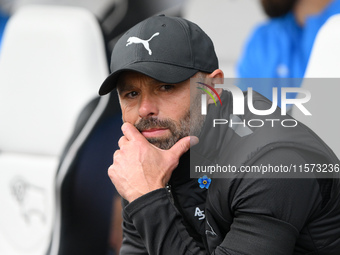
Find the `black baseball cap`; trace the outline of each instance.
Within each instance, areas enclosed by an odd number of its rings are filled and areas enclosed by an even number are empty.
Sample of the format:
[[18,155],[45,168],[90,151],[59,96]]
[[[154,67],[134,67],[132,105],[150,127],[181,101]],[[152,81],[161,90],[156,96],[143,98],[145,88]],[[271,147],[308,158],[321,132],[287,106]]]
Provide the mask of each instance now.
[[113,50],[111,60],[111,73],[102,84],[99,91],[99,95],[104,95],[109,93],[116,87],[118,78],[121,73],[125,71],[135,71],[146,75],[161,82],[172,84],[182,82],[190,78],[199,71],[210,73],[218,68],[218,60],[215,52],[213,43],[207,34],[197,25],[185,19],[161,15],[151,17],[139,23],[126,32],[118,41]]

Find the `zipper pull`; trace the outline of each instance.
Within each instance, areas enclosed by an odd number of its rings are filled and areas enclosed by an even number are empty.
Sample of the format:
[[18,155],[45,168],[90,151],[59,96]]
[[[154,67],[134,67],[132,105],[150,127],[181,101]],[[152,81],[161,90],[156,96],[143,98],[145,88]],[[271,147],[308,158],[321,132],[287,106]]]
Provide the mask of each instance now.
[[167,189],[170,200],[173,205],[174,203],[174,199],[172,195],[171,188],[171,186],[168,182],[166,185],[166,189]]

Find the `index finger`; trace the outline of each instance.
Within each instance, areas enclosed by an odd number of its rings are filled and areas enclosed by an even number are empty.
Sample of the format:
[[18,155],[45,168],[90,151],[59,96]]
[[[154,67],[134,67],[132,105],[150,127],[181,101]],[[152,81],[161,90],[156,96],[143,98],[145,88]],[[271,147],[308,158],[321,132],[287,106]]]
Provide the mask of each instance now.
[[129,141],[136,140],[145,140],[145,137],[136,129],[137,128],[130,123],[126,122],[122,125],[122,127],[121,128],[124,135]]

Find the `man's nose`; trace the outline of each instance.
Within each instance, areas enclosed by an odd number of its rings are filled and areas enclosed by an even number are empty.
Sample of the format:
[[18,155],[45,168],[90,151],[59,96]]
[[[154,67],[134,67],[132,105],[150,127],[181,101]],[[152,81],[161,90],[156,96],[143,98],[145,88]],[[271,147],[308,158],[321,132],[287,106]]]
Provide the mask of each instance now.
[[156,116],[158,115],[158,106],[156,98],[150,95],[143,95],[140,100],[139,112],[139,116],[142,118]]

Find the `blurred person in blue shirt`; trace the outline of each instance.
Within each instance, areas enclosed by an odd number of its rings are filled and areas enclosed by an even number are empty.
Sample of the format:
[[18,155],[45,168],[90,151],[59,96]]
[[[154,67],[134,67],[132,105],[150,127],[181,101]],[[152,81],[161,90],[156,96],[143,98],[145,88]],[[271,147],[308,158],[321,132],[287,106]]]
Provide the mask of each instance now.
[[[247,42],[242,55],[237,65],[237,74],[239,78],[303,78],[317,32],[329,17],[340,12],[340,0],[261,0],[262,7],[267,15],[270,19],[264,23],[257,26],[254,30]],[[272,100],[272,86],[263,86],[260,81],[256,84],[252,86],[254,90],[262,94]],[[246,90],[249,85],[245,82],[240,82],[239,86],[242,90]],[[300,87],[300,82],[293,82],[290,86]],[[285,87],[288,85],[283,83]]]
[[1,10],[1,5],[0,7],[0,48],[1,50],[2,39],[4,30],[7,22],[9,18],[9,14],[8,16],[4,11]]

